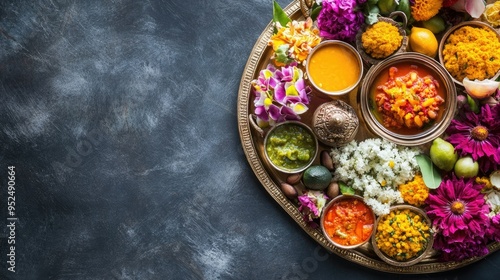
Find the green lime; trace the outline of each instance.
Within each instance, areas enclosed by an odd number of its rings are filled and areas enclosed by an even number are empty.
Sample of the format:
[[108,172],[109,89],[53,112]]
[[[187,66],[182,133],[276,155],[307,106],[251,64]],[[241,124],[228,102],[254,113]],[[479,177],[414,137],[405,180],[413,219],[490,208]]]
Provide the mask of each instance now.
[[422,22],[422,26],[427,29],[428,29],[435,34],[437,34],[445,30],[446,26],[444,19],[438,15],[436,15],[428,20]]
[[327,188],[330,183],[332,179],[332,175],[330,171],[325,167],[321,165],[313,165],[305,170],[302,178],[303,184],[308,188],[314,190],[323,190]]
[[458,157],[457,153],[455,151],[454,146],[450,143],[440,138],[436,138],[433,142],[430,149],[430,157],[432,162],[439,168],[445,171],[450,171],[453,169]]
[[378,8],[379,7],[381,14],[385,15],[389,14],[395,10],[397,6],[397,3],[393,0],[379,0],[377,4]]
[[456,173],[457,177],[471,178],[477,175],[479,170],[479,166],[478,163],[473,160],[471,156],[467,156],[457,160],[454,167],[455,175]]

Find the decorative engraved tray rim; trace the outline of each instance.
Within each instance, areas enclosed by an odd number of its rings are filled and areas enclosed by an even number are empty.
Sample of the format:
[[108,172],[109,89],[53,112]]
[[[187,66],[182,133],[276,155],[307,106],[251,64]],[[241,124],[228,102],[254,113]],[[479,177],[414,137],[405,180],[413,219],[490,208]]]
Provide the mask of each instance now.
[[[322,233],[320,229],[314,229],[308,226],[304,221],[301,214],[298,209],[289,199],[285,197],[277,184],[272,178],[271,174],[260,157],[257,148],[254,143],[252,129],[249,123],[251,89],[251,82],[258,74],[261,69],[258,66],[262,59],[265,52],[268,47],[267,44],[273,32],[272,22],[271,20],[259,37],[252,50],[243,72],[238,93],[237,114],[238,128],[243,150],[246,157],[253,171],[263,186],[273,198],[295,221],[304,231],[322,246],[329,251],[345,259],[358,264],[375,270],[392,273],[409,274],[436,273],[456,269],[473,263],[485,257],[486,256],[472,258],[459,262],[435,262],[421,263],[406,267],[399,267],[390,265],[380,260],[371,258],[358,250],[345,250],[337,247],[328,242]],[[290,18],[295,19],[302,17],[299,0],[293,0],[287,7],[283,9]],[[500,249],[500,243],[496,242],[488,245],[490,254]]]

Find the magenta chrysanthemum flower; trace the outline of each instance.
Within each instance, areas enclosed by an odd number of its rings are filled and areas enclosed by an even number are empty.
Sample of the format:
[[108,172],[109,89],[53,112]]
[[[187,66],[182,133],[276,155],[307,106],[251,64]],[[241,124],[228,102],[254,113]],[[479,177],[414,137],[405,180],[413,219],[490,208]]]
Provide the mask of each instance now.
[[320,36],[326,39],[332,39],[341,40],[349,42],[354,42],[357,33],[364,21],[364,16],[362,12],[358,7],[358,3],[360,4],[367,1],[345,0],[324,0],[322,3],[322,8],[318,16],[317,21],[318,28],[320,31]]
[[444,259],[452,258],[456,260],[474,256],[484,255],[484,252],[488,253],[486,232],[489,226],[490,220],[488,216],[489,211],[489,207],[485,202],[484,195],[480,191],[483,185],[475,183],[474,179],[457,179],[454,175],[451,177],[444,178],[438,189],[430,193],[426,201],[428,207],[426,208],[427,214],[433,222],[433,226],[437,231],[436,241],[433,246],[437,250],[441,250],[443,254]]
[[489,206],[485,204],[484,195],[480,191],[483,185],[475,183],[475,179],[458,179],[454,176],[451,178],[445,178],[435,192],[430,193],[426,201],[428,205],[427,212],[428,216],[433,220],[433,225],[441,230],[443,235],[454,239],[460,243],[468,234],[481,235],[484,233],[484,226],[488,221]]
[[452,120],[447,132],[449,135],[447,141],[454,145],[456,150],[461,156],[470,155],[473,159],[479,163],[481,170],[485,173],[500,167],[500,108],[498,104],[493,108],[487,105],[481,107],[481,111],[478,115],[471,111],[464,112],[459,118]]
[[492,217],[491,219],[490,226],[487,231],[487,236],[491,241],[500,242],[500,214],[496,214],[498,215]]
[[433,248],[437,250],[441,250],[441,260],[446,261],[458,261],[473,257],[483,256],[489,253],[486,242],[485,238],[478,236],[472,237],[462,242],[449,243],[447,239],[441,235],[439,235],[434,239]]

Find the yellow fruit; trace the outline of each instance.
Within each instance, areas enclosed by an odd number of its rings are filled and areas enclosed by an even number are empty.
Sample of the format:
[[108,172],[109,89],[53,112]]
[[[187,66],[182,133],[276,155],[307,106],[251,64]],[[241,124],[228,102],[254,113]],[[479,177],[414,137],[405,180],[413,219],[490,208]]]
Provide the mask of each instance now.
[[477,80],[477,79],[473,81],[469,80],[466,76],[462,82],[468,94],[472,97],[478,99],[483,99],[488,97],[492,95],[499,88],[500,84],[500,82],[498,82],[491,80],[481,80],[483,81]]
[[425,28],[413,27],[411,30],[409,41],[411,49],[415,52],[421,53],[428,56],[433,58],[436,56],[438,48],[438,42],[434,34],[430,30]]

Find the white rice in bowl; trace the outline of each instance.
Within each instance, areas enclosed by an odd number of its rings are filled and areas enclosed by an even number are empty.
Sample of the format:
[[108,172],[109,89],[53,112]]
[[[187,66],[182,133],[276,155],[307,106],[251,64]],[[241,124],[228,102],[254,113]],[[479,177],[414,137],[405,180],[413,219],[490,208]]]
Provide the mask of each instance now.
[[403,203],[402,196],[398,190],[398,186],[412,180],[415,174],[418,170],[418,165],[415,156],[421,152],[415,147],[406,147],[397,145],[384,139],[375,138],[373,139],[367,139],[358,143],[354,140],[342,147],[333,148],[330,154],[336,168],[334,172],[334,180],[343,182],[354,189],[361,192],[367,204],[372,207],[375,214],[379,216],[389,213],[389,209],[392,204]]

